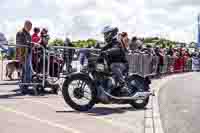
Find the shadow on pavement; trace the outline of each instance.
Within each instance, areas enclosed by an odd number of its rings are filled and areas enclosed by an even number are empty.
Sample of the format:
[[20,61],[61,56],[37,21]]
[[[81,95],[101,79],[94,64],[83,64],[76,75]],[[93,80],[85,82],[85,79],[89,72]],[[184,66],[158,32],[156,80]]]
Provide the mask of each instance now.
[[2,81],[8,81],[12,82],[15,81],[19,81],[21,79],[15,79],[9,80],[11,79],[6,79]]
[[0,85],[18,85],[19,81],[20,80],[2,80],[4,81],[0,81]]
[[89,114],[87,115],[96,116],[100,116],[114,114],[121,114],[126,112],[127,111],[135,111],[135,109],[131,107],[122,107],[116,108],[102,107],[97,107],[87,112]]
[[11,90],[11,92],[18,92],[22,89],[13,89],[15,90]]
[[[19,93],[11,93],[13,94],[8,94],[0,95],[0,99],[25,99],[22,97],[20,98],[20,96],[24,96],[23,94]],[[19,98],[16,98],[17,97]]]
[[0,83],[0,86],[4,86],[13,85],[18,85],[17,81],[16,83],[14,82],[10,83]]
[[146,109],[136,110],[135,108],[131,107],[121,107],[117,108],[107,107],[98,107],[94,108],[86,112],[80,112],[71,110],[67,111],[56,111],[56,113],[75,113],[79,114],[81,113],[85,113],[90,116],[101,116],[115,114],[122,114],[126,112],[127,111],[143,111]]
[[47,93],[39,95],[35,95],[34,91],[33,90],[29,90],[28,94],[23,94],[21,93],[21,89],[13,89],[15,90],[11,90],[7,92],[4,93],[6,94],[0,94],[0,99],[27,99],[32,98],[30,99],[35,98],[51,98],[48,96],[52,94],[51,93]]

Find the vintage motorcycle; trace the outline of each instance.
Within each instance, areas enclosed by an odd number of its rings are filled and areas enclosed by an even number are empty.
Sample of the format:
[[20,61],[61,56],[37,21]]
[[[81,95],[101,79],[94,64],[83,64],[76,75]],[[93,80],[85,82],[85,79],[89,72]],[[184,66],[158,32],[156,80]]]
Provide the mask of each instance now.
[[108,104],[128,104],[132,105],[135,109],[143,109],[147,105],[149,101],[149,97],[154,94],[150,90],[149,84],[150,86],[151,82],[148,77],[143,77],[136,74],[126,73],[124,74],[124,78],[126,82],[125,85],[129,92],[120,91],[123,89],[115,81],[113,78],[113,75],[110,69],[108,61],[108,54],[103,53],[103,55],[101,51],[101,53],[95,56],[91,56],[88,60],[88,64],[86,68],[79,72],[72,73],[67,75],[62,87],[62,92],[65,102],[74,109],[78,111],[87,111],[91,109],[94,105],[99,103]]

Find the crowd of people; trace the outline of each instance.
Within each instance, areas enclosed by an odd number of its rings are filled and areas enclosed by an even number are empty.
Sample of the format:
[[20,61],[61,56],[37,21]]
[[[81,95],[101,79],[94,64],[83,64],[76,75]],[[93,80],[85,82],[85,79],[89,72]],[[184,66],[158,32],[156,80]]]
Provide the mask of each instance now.
[[[31,65],[29,64],[33,64],[32,65],[34,72],[39,73],[43,73],[43,69],[41,68],[46,67],[46,71],[47,71],[47,62],[48,60],[46,56],[45,57],[46,65],[44,67],[43,65],[43,52],[47,50],[47,46],[49,42],[50,38],[49,33],[48,35],[48,30],[47,28],[43,28],[41,29],[37,27],[36,26],[33,30],[33,34],[31,35],[32,26],[32,22],[30,21],[26,21],[23,28],[16,34],[16,45],[18,45],[16,49],[16,59],[20,61],[20,66],[21,64],[23,69],[22,78],[22,83],[30,83],[32,79],[33,70],[32,72]],[[70,64],[68,62],[72,63],[72,58],[70,54],[71,52],[72,54],[73,50],[68,50],[64,49],[63,56],[64,63],[68,66],[70,66],[66,64]],[[50,71],[50,75],[55,75],[51,73],[53,70],[51,71],[54,67],[59,67],[58,64],[53,64],[54,58],[52,55],[53,58],[50,57]],[[72,45],[70,40],[68,39],[67,38],[63,46],[70,46]],[[24,93],[26,94],[28,89],[26,85],[23,85],[22,89],[22,93]],[[28,48],[23,47],[25,46],[28,46]],[[20,45],[23,45],[21,48]]]
[[[118,33],[118,28],[105,27],[103,33],[106,44],[102,49],[98,43],[94,48],[99,48],[103,51],[111,48],[112,47],[119,47],[121,51],[115,51],[111,54],[115,53],[119,58],[112,58],[112,62],[123,62],[123,64],[127,64],[127,61],[123,59],[124,57],[124,53],[137,53],[137,52],[159,57],[157,73],[160,73],[160,69],[164,64],[164,56],[170,56],[177,59],[173,69],[178,70],[182,68],[180,68],[185,63],[184,61],[191,57],[194,64],[193,70],[200,70],[200,54],[196,53],[190,53],[188,49],[184,48],[172,48],[172,46],[168,48],[161,48],[157,46],[146,45],[142,42],[145,41],[136,37],[132,37],[130,40],[127,32]],[[42,51],[39,46],[41,46],[46,49],[50,39],[47,28],[43,28],[41,29],[37,27],[33,28],[33,33],[31,36],[32,25],[32,21],[25,21],[23,29],[16,33],[16,45],[19,45],[16,49],[16,60],[19,60],[21,65],[23,65],[23,71],[22,82],[26,83],[30,83],[32,79],[32,72],[30,64],[32,64],[33,68],[36,72],[41,72],[42,65],[39,61],[38,55],[42,56]],[[74,50],[70,50],[64,49],[63,58],[65,63],[68,68],[73,59]],[[87,49],[79,50],[80,54],[80,64],[83,66],[85,63],[87,58],[89,57],[90,53]],[[120,64],[116,64],[114,65],[110,65],[116,75],[118,74],[119,82],[124,82],[120,79],[119,70],[115,68],[123,67],[125,69],[127,68]],[[8,44],[3,34],[0,34],[0,42],[5,44],[0,46],[3,51],[7,51],[6,44]],[[66,38],[64,46],[73,46],[69,38]],[[27,93],[27,86],[23,86],[22,91],[23,93]],[[30,47],[28,48],[20,47],[21,45]],[[90,48],[92,47],[87,47]]]

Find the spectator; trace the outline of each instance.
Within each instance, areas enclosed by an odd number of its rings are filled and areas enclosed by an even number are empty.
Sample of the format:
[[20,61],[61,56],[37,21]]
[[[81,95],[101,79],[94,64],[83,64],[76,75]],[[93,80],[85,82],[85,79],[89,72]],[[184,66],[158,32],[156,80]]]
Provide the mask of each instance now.
[[[37,48],[33,48],[32,51],[32,60],[33,70],[37,72],[38,72],[38,68],[39,70],[38,65],[38,57],[39,57]],[[34,28],[34,32],[32,36],[32,42],[37,43],[39,43],[40,39],[40,36],[38,35],[40,31],[40,29],[36,27]]]
[[[66,66],[67,71],[69,72],[71,70],[69,69],[73,67],[71,65],[73,58],[73,54],[74,56],[75,50],[73,49],[64,49],[64,55],[63,53],[64,57],[64,63]],[[69,47],[73,47],[73,45],[70,40],[71,39],[67,38],[66,39],[64,43],[64,46]]]
[[[86,62],[88,57],[89,57],[90,53],[91,52],[87,49],[81,49],[80,52],[80,63],[83,67]],[[90,46],[86,47],[89,48],[90,48]]]
[[130,50],[133,51],[137,50],[138,49],[137,38],[135,37],[133,37],[129,45]]
[[185,52],[185,56],[190,57],[191,57],[189,50],[188,48]]
[[120,41],[122,45],[122,48],[125,48],[126,52],[128,50],[129,44],[128,46],[129,41],[128,34],[126,32],[122,32],[121,35],[121,40]]
[[32,42],[37,43],[39,43],[40,39],[40,36],[38,34],[40,33],[40,29],[36,27],[34,28],[34,32],[32,36]]
[[43,28],[41,32],[41,40],[40,44],[45,48],[47,47],[48,43],[49,39],[50,41],[50,36],[48,34],[48,29],[47,28]]
[[[44,50],[46,50],[48,43],[50,39],[50,36],[48,34],[48,29],[47,28],[43,28],[41,31],[40,36],[40,45],[44,47],[46,49]],[[43,55],[45,51],[43,51],[44,49],[40,48],[38,49],[40,54],[38,58],[40,58],[40,62],[38,64],[39,68],[38,72],[41,73],[43,73],[43,69],[42,68],[44,67],[43,64],[43,59],[44,61]],[[48,63],[48,59],[49,58],[45,57],[45,63],[46,61],[45,65],[46,63],[45,68],[46,72],[47,72]]]
[[172,46],[170,46],[169,51],[168,49],[167,55],[172,56],[173,56],[174,53],[173,52]]
[[[22,81],[22,83],[30,83],[32,79],[32,74],[30,64],[31,66],[31,55],[32,57],[31,47],[29,48],[18,48],[19,53],[17,58],[19,59],[21,64],[23,64]],[[16,34],[16,45],[19,45],[30,46],[31,38],[30,32],[32,28],[32,24],[31,21],[26,20],[23,29]],[[28,86],[23,85],[21,89],[23,90],[21,90],[23,94],[27,94],[28,92]]]
[[139,39],[136,41],[137,47],[138,45],[138,50],[142,50],[143,46],[143,41]]
[[145,52],[145,53],[150,55],[154,55],[154,50],[153,50],[151,45],[147,45],[145,49],[144,47],[141,51]]
[[[38,48],[35,48],[35,46],[32,50],[32,61],[33,69],[35,72],[39,72],[39,67],[38,63],[39,57]],[[33,31],[34,31],[33,35],[32,36],[32,42],[37,43],[39,43],[40,39],[40,36],[38,35],[40,32],[40,28],[35,27]],[[33,47],[35,45],[34,43]]]
[[155,50],[155,53],[158,58],[158,62],[157,71],[158,76],[160,76],[162,68],[164,64],[163,54],[162,56],[160,49],[160,48],[157,47]]
[[195,71],[199,71],[200,69],[200,59],[198,57],[198,53],[193,53],[192,58],[192,70]]

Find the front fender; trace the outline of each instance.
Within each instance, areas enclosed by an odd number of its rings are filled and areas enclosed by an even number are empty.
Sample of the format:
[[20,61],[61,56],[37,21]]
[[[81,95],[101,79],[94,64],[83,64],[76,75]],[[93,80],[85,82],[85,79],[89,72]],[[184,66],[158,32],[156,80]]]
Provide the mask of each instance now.
[[73,72],[75,73],[71,73],[67,75],[66,74],[65,81],[67,81],[72,78],[76,76],[78,76],[86,78],[89,80],[93,81],[91,77],[89,76],[90,75],[82,72]]
[[90,81],[93,87],[91,88],[96,89],[94,82],[94,80],[91,80],[93,79],[89,76],[90,75],[85,73],[79,72],[73,72],[75,73],[71,73],[67,75],[66,75],[64,83],[63,81],[62,90],[66,89],[67,85],[68,87],[69,82],[71,82],[71,80],[76,79],[78,78],[76,77],[82,78],[83,80],[83,78],[89,81],[89,83]]

